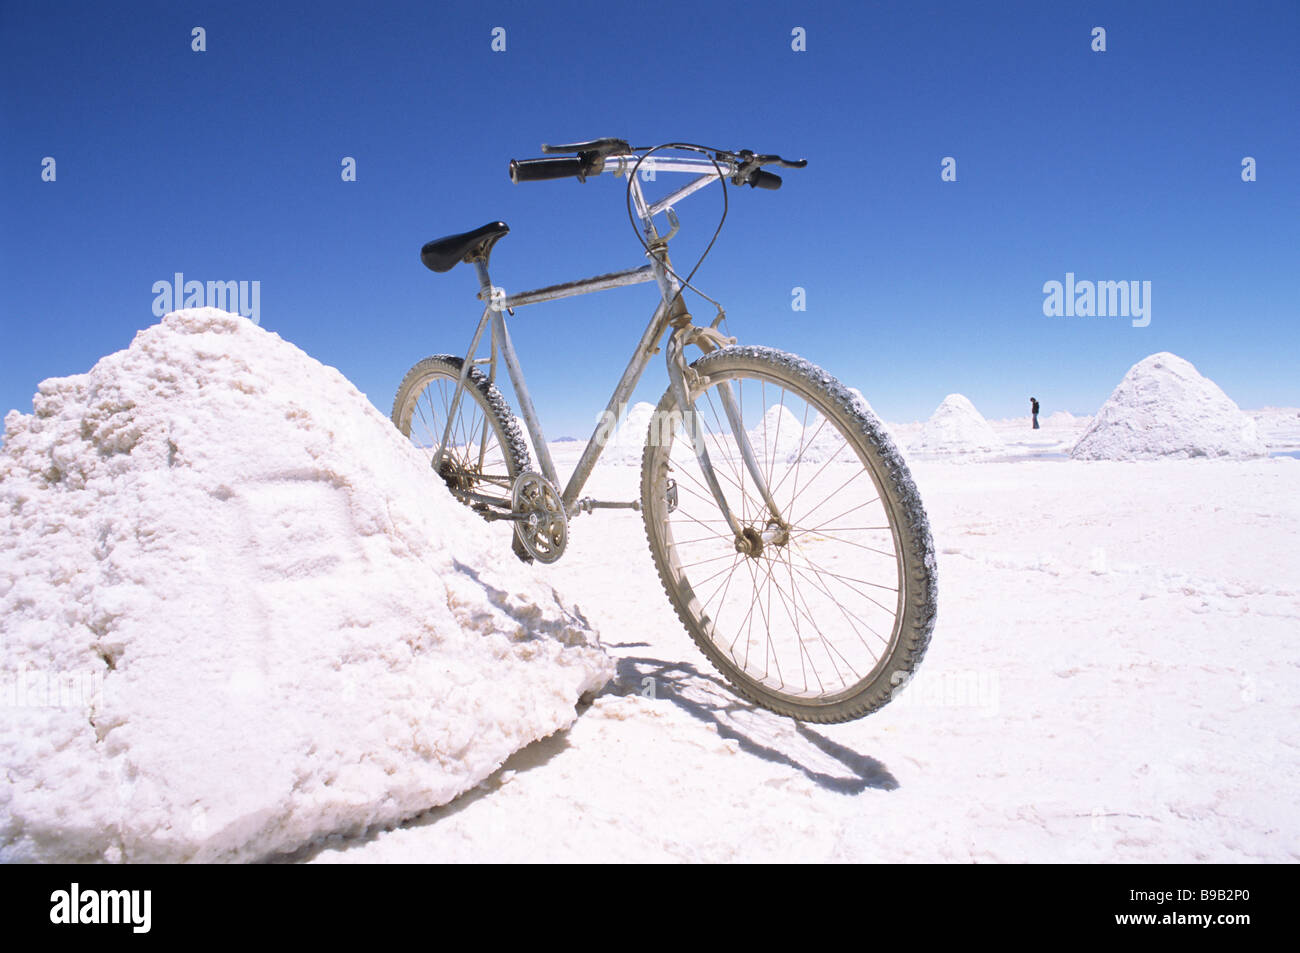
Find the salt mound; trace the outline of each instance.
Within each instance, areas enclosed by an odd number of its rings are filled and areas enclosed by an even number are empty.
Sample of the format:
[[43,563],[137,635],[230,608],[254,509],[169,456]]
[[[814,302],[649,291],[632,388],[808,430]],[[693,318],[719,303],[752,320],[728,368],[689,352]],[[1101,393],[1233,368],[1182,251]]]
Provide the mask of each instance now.
[[951,394],[946,397],[923,427],[919,436],[911,445],[911,450],[918,453],[937,454],[974,454],[994,452],[1003,449],[1002,442],[996,433],[967,397],[960,394]]
[[612,439],[606,445],[600,458],[601,462],[622,466],[640,466],[650,424],[654,416],[655,405],[645,402],[638,402],[627,413],[625,418],[617,428]]
[[804,440],[804,430],[800,419],[788,408],[781,404],[770,406],[759,422],[748,434],[751,446],[760,460],[782,460],[798,454]]
[[1067,411],[1056,411],[1042,419],[1042,423],[1057,426],[1066,427],[1078,424],[1089,419],[1086,417],[1078,417]]
[[8,704],[0,706],[0,861],[225,861],[254,859],[298,847],[324,834],[391,823],[448,801],[483,780],[514,751],[575,721],[574,701],[612,676],[611,665],[582,616],[484,532],[482,522],[433,486],[424,457],[338,372],[243,318],[210,308],[171,313],[86,374],[42,382],[31,416],[10,412],[0,463],[0,646]]
[[1259,435],[1255,421],[1241,410],[1214,382],[1202,376],[1191,363],[1170,353],[1160,351],[1132,366],[1070,452],[1073,458],[1123,460],[1169,457],[1178,458],[1203,457],[1241,458],[1267,455],[1267,450]]

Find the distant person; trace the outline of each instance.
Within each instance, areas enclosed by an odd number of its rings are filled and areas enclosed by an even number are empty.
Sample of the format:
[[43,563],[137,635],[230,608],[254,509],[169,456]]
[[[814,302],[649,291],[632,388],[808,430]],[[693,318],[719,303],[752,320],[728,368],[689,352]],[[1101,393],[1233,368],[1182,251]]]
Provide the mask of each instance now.
[[1040,408],[1039,403],[1036,398],[1031,397],[1031,405],[1032,427],[1034,429],[1040,429],[1038,418]]

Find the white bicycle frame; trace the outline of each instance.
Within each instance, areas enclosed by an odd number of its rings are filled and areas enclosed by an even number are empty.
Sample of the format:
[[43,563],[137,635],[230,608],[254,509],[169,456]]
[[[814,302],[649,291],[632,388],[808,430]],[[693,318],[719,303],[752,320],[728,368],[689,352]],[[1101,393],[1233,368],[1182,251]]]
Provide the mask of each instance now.
[[[651,263],[640,267],[509,295],[492,284],[485,261],[475,261],[485,308],[474,334],[449,408],[447,425],[431,462],[436,472],[451,436],[452,427],[472,366],[489,364],[489,378],[494,380],[498,355],[503,358],[544,477],[558,490],[559,480],[519,361],[510,339],[504,315],[526,305],[652,281],[658,282],[661,298],[561,496],[567,517],[599,508],[640,508],[640,502],[618,503],[578,498],[608,440],[612,422],[631,395],[665,331],[674,328],[665,347],[670,385],[683,415],[683,423],[708,485],[742,550],[746,546],[744,529],[733,515],[709,459],[691,391],[697,377],[684,360],[684,348],[691,343],[707,352],[716,346],[707,330],[693,327],[667,253],[667,244],[679,228],[673,207],[678,202],[736,170],[732,161],[651,156],[638,162],[638,155],[609,155],[598,174],[627,175],[634,209],[642,224]],[[721,382],[718,389],[732,433],[756,489],[766,502],[775,522],[754,529],[763,539],[780,533],[780,511],[771,496],[744,427],[740,411],[728,382]],[[696,178],[662,199],[648,204],[633,170],[696,174]],[[490,328],[491,356],[476,358],[485,329]],[[652,218],[665,212],[672,228],[661,236]]]

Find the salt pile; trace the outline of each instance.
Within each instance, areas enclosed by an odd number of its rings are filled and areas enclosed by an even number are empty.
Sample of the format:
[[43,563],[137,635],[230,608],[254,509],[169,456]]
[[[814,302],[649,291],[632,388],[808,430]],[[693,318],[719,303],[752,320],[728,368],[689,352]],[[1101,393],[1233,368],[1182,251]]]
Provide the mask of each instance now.
[[804,430],[801,420],[788,408],[781,403],[769,407],[759,422],[748,434],[751,446],[761,460],[784,460],[799,453],[804,441]]
[[1293,451],[1300,448],[1300,412],[1295,408],[1266,407],[1247,412],[1256,423],[1260,437],[1270,451]]
[[0,643],[6,704],[0,705],[0,861],[233,861],[294,849],[322,835],[388,824],[449,800],[482,781],[518,748],[574,723],[576,700],[612,676],[611,663],[581,615],[483,531],[483,523],[432,485],[426,461],[340,373],[238,315],[202,308],[170,314],[86,374],[42,382],[31,416],[10,412],[0,462]]
[[655,405],[645,402],[637,402],[627,413],[623,420],[617,427],[612,438],[606,445],[600,458],[601,462],[622,466],[641,466],[643,453],[651,421],[654,417]]
[[1056,411],[1042,419],[1042,424],[1054,427],[1066,428],[1078,425],[1091,419],[1090,418],[1077,416],[1067,411]]
[[1203,457],[1243,458],[1267,455],[1267,450],[1258,433],[1256,422],[1241,410],[1214,382],[1202,376],[1191,363],[1173,354],[1160,351],[1132,366],[1070,452],[1073,458],[1118,460]]
[[912,451],[925,454],[978,454],[994,452],[1003,449],[1002,441],[968,398],[960,394],[951,394],[946,397],[923,427],[920,434],[910,447]]

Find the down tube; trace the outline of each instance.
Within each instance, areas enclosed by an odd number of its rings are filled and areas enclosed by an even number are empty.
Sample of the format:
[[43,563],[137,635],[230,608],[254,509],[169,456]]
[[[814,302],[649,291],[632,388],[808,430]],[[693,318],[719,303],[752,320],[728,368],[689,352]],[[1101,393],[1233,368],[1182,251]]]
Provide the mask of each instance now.
[[605,409],[563,493],[562,500],[566,511],[571,511],[611,433],[609,421],[618,419],[620,407],[628,400],[652,354],[655,343],[663,334],[667,326],[667,309],[662,300],[657,307]]

